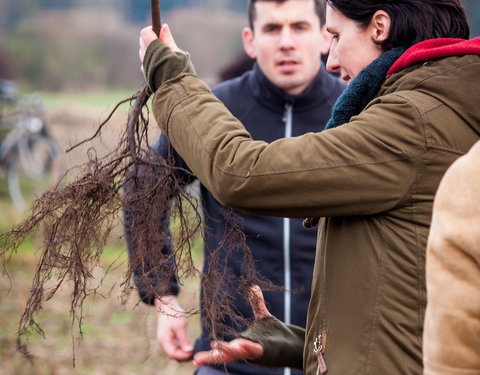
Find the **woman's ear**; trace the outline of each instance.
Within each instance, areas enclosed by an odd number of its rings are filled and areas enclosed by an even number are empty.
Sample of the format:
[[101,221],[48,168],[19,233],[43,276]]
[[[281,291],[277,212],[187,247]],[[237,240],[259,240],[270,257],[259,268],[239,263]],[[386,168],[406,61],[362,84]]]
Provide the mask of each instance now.
[[250,58],[254,59],[258,56],[256,56],[256,52],[254,44],[254,34],[252,30],[250,28],[246,27],[247,28],[244,28],[242,32],[242,36],[243,46],[246,53]]
[[370,22],[369,28],[371,29],[371,37],[374,42],[378,43],[382,42],[388,38],[391,24],[391,19],[388,13],[382,10],[378,10],[373,16]]

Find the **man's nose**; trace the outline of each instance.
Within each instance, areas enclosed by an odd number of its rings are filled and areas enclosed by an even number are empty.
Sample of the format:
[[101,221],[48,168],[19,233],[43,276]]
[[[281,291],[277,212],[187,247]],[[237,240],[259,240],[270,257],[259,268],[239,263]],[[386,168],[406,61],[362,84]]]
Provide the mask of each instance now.
[[292,34],[292,31],[288,28],[283,28],[281,33],[280,35],[280,39],[279,43],[281,49],[290,49],[295,47],[295,43],[294,38]]

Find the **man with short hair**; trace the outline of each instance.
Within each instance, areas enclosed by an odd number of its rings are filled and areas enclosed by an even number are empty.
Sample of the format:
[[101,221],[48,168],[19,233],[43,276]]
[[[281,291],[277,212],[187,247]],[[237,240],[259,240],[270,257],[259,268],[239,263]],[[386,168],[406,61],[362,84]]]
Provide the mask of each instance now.
[[[237,78],[222,83],[212,91],[246,127],[254,139],[271,142],[277,139],[321,131],[330,117],[333,105],[345,86],[326,71],[321,61],[321,53],[327,53],[330,45],[330,37],[323,27],[325,19],[325,5],[323,0],[250,0],[248,12],[250,27],[243,29],[242,36],[245,52],[257,61],[252,70]],[[271,312],[283,321],[305,327],[315,253],[316,231],[303,228],[301,219],[258,217],[238,213],[238,220],[246,235],[246,241],[252,252],[258,272],[274,284],[286,288],[284,293],[266,293],[265,298]],[[137,284],[143,302],[157,305],[158,317],[157,336],[160,345],[169,357],[178,361],[190,360],[194,352],[210,349],[211,334],[204,325],[202,334],[193,348],[187,334],[187,318],[178,313],[183,311],[177,300],[178,286],[172,286],[171,294],[159,300],[147,292],[145,286]],[[211,253],[221,243],[224,232],[225,222],[221,215],[222,205],[201,185],[201,197],[204,211],[205,241],[205,265],[209,262]],[[241,361],[223,366],[215,367],[205,366],[197,369],[196,375],[233,374],[259,374],[266,375],[300,373],[289,369],[272,369],[260,368]],[[238,297],[235,301],[235,308],[248,319],[253,314],[247,302]],[[230,258],[228,265],[237,277],[241,276],[241,254],[236,254]],[[163,135],[154,149],[166,158],[169,152],[168,140]],[[187,167],[174,151],[177,166]],[[126,232],[134,230],[133,224],[126,220]],[[129,242],[129,251],[134,254],[135,250]],[[162,230],[168,230],[164,222]]]

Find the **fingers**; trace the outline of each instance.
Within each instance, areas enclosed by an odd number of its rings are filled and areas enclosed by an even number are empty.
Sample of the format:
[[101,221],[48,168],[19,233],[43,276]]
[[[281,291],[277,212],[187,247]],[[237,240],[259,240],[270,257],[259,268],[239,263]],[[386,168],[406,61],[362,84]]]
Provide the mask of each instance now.
[[149,45],[156,39],[160,39],[162,43],[169,47],[171,51],[176,52],[183,52],[177,45],[175,41],[167,24],[163,24],[160,31],[160,36],[156,35],[151,26],[145,27],[140,31],[139,44],[139,56],[141,63],[141,71],[144,73],[143,63],[146,51]]
[[250,287],[250,292],[248,296],[250,305],[254,313],[255,319],[260,319],[273,316],[268,310],[266,306],[264,297],[262,291],[258,285],[253,285],[255,286]]
[[169,28],[168,24],[163,24],[161,28],[159,38],[162,43],[169,47],[171,51],[176,52],[184,52],[177,46]]
[[158,39],[158,37],[155,33],[152,28],[152,26],[150,26],[143,28],[140,32],[140,39],[143,41],[145,49],[149,46],[150,43],[157,39]]
[[[196,353],[194,357],[193,362],[196,367],[212,364],[218,364],[227,363],[240,360],[255,360],[260,358],[263,356],[264,350],[261,344],[244,338],[238,338],[240,339],[235,339],[230,342],[220,342],[216,341],[211,344],[212,350],[203,352]],[[260,319],[270,317],[272,316],[266,306],[263,294],[259,286],[255,285],[250,288],[248,299],[254,313],[256,319]]]
[[141,68],[142,72],[144,72],[143,67],[143,63],[146,51],[151,42],[158,38],[154,32],[153,31],[151,26],[144,28],[140,31],[139,44],[139,56],[141,63]]
[[214,350],[219,350],[223,351],[225,357],[234,360],[254,360],[260,358],[263,354],[263,347],[259,343],[243,338],[235,339],[228,343],[222,342],[215,342],[211,345]]
[[183,309],[179,304],[175,296],[166,296],[155,300],[155,304],[157,311],[157,340],[160,345],[169,358],[179,361],[184,361],[191,360],[193,355],[193,347],[188,336],[188,321]]
[[189,338],[188,337],[188,327],[185,319],[181,319],[172,318],[168,319],[159,320],[157,332],[157,340],[164,351],[169,358],[179,361],[187,361],[192,359],[193,353],[193,347]]
[[193,363],[195,367],[199,367],[207,365],[216,364],[228,363],[229,362],[226,357],[224,352],[220,349],[213,349],[209,351],[198,352],[194,355],[193,359]]
[[144,67],[143,68],[143,63],[145,55],[146,48],[143,41],[141,37],[140,36],[139,42],[140,46],[139,51],[139,56],[141,64],[140,63],[140,68],[142,73],[145,74]]
[[196,367],[198,367],[210,364],[220,364],[243,360],[255,360],[259,358],[263,355],[263,347],[258,343],[246,339],[240,338],[227,343],[228,342],[212,342],[212,350],[204,352],[199,352],[194,356],[193,363]]
[[180,362],[192,360],[193,356],[193,348],[188,340],[188,339],[183,338],[183,342],[179,339],[179,335],[175,331],[171,331],[167,333],[162,333],[165,335],[158,338],[160,345],[166,354],[169,358]]
[[193,351],[193,347],[191,342],[188,336],[188,331],[187,326],[185,326],[175,332],[178,345],[184,353],[189,353],[189,359],[191,358]]

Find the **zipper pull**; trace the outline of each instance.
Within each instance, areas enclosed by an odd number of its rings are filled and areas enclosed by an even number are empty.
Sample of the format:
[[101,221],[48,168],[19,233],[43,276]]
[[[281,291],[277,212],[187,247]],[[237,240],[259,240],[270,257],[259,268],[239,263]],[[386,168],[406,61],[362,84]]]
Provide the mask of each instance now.
[[[292,116],[292,108],[293,108],[292,104],[291,104],[287,102],[284,107],[285,108],[284,113],[282,118],[283,124],[284,122],[287,126],[291,126]],[[287,138],[291,137],[291,135],[286,135],[285,138]]]
[[317,375],[321,374],[325,374],[328,370],[326,362],[323,356],[324,346],[322,342],[322,335],[318,335],[315,340],[313,352],[317,358],[318,364]]

